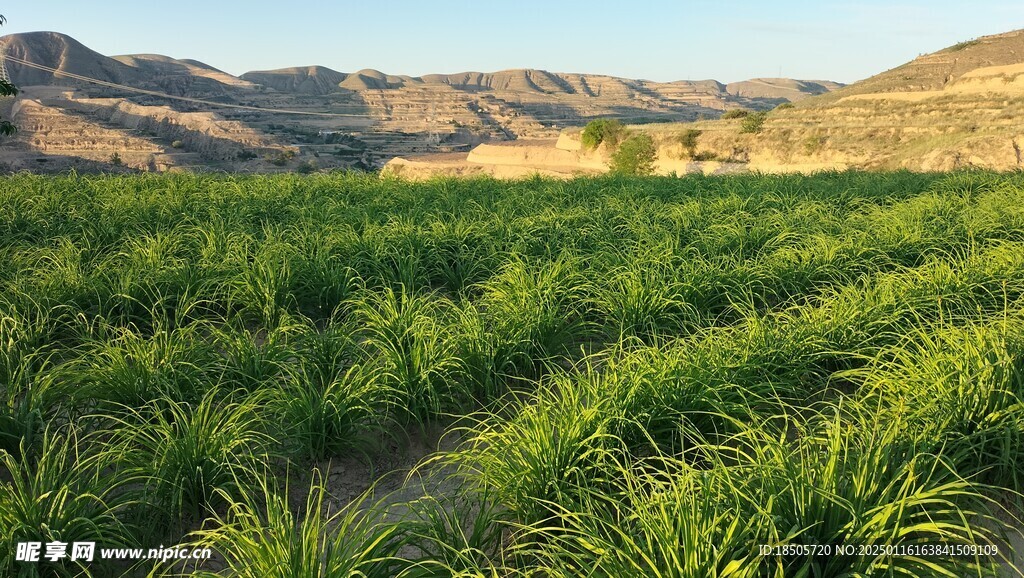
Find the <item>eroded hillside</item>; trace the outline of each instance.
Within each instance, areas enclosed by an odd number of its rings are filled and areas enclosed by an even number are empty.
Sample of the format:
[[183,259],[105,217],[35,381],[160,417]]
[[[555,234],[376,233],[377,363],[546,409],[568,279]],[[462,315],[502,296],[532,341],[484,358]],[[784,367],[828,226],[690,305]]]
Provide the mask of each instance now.
[[661,83],[589,74],[567,74],[528,69],[406,77],[368,69],[346,74],[319,65],[248,73],[237,77],[201,62],[150,54],[105,57],[67,36],[49,31],[0,37],[0,48],[13,82],[24,90],[19,96],[0,105],[22,130],[17,138],[0,143],[0,167],[9,170],[59,170],[94,167],[96,163],[148,170],[183,168],[256,172],[337,168],[377,168],[396,156],[464,152],[482,143],[557,137],[562,128],[583,125],[591,118],[613,116],[629,122],[686,121],[716,117],[730,108],[766,109],[835,88],[835,82],[761,79],[727,85],[711,80]]
[[[908,169],[918,171],[939,171],[973,167],[998,170],[1024,169],[1024,30],[967,41],[933,54],[924,55],[907,64],[858,83],[774,109],[764,116],[688,123],[657,123],[631,127],[635,131],[650,134],[658,145],[657,171],[663,174],[747,170],[770,172],[805,172],[849,169]],[[418,177],[439,173],[529,174],[531,168],[549,175],[552,167],[531,160],[545,157],[544,148],[569,152],[580,151],[579,128],[569,128],[556,140],[518,152],[513,146],[497,154],[442,158],[393,160],[388,169]],[[576,152],[577,159],[560,163],[559,174],[566,175],[608,168],[608,151]],[[751,81],[734,90],[748,93],[765,87]]]

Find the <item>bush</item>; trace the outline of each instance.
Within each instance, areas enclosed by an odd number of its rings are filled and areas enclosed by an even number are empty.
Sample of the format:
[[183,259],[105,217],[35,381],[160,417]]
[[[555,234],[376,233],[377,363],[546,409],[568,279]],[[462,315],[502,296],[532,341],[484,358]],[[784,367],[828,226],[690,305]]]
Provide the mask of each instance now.
[[767,118],[767,112],[758,112],[745,116],[741,124],[741,133],[749,133],[753,134],[760,133]]
[[821,149],[821,147],[827,142],[827,136],[811,135],[805,139],[803,145],[804,153],[809,155],[814,153]]
[[171,147],[175,149],[180,149],[184,147],[184,142],[180,140],[176,140],[171,143]]
[[595,149],[599,146],[604,143],[611,147],[616,147],[626,134],[625,126],[619,121],[615,119],[598,119],[588,123],[581,135],[581,140],[582,144],[585,149]]
[[254,159],[258,157],[257,153],[245,150],[241,150],[236,155],[236,159],[240,161],[246,161]]
[[679,141],[684,149],[686,157],[693,159],[697,155],[696,150],[699,138],[702,134],[702,131],[694,129],[688,129],[679,135]]
[[649,135],[641,134],[629,138],[622,142],[617,151],[612,155],[611,164],[612,173],[628,175],[648,175],[654,172],[654,162],[657,156],[656,148],[653,140]]
[[795,108],[795,105],[791,102],[785,102],[776,106],[774,110],[786,110]]
[[118,152],[114,152],[110,158],[110,163],[115,166],[123,166],[123,160]]
[[726,120],[731,119],[737,119],[744,118],[750,115],[751,111],[744,109],[732,109],[724,113],[721,118]]
[[275,154],[268,155],[264,158],[272,164],[279,167],[287,165],[289,161],[293,159],[295,155],[294,151],[290,150],[279,151]]
[[318,170],[319,166],[315,160],[309,160],[302,163],[300,163],[296,169],[297,172],[301,174],[310,174]]

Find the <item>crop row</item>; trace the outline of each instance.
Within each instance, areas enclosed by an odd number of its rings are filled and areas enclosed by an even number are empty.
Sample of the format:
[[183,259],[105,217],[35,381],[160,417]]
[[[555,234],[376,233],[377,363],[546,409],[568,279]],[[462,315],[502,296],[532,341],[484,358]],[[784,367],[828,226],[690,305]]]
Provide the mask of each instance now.
[[[209,176],[9,178],[0,183],[0,530],[0,572],[77,575],[72,563],[27,565],[12,560],[17,542],[95,540],[106,545],[213,544],[231,576],[460,575],[633,576],[959,575],[993,570],[984,560],[855,557],[828,559],[758,555],[761,544],[998,543],[1023,478],[1024,179],[1014,174],[835,173],[805,177],[743,176],[722,178],[403,182],[356,176],[270,177]],[[408,430],[455,420],[464,441],[456,450],[437,454],[421,468],[455,486],[402,498],[338,500],[322,473],[329,461],[373,454]],[[180,567],[137,568],[86,566],[91,574],[191,572]]]

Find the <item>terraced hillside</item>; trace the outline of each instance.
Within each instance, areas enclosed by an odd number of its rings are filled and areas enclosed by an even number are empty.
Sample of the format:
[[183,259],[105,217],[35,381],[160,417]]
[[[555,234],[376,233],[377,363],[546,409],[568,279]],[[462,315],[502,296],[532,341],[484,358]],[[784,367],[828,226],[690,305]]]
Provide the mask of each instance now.
[[[397,155],[465,150],[482,142],[556,136],[561,127],[583,124],[592,117],[613,116],[635,121],[676,121],[718,116],[725,109],[739,107],[766,108],[838,87],[835,83],[764,79],[727,86],[712,80],[661,83],[585,74],[565,74],[536,70],[511,70],[492,73],[471,72],[417,77],[392,75],[369,69],[346,74],[319,65],[253,72],[236,77],[201,62],[148,54],[105,57],[60,33],[42,32],[4,36],[0,42],[13,81],[25,89],[15,102],[0,103],[24,129],[21,138],[0,145],[0,165],[9,169],[56,170],[110,159],[116,153],[124,166],[154,170],[209,167],[220,170],[269,171],[341,167],[376,168]],[[140,105],[155,113],[152,122],[110,122],[106,111]],[[202,113],[212,115],[199,130],[175,113]],[[82,103],[102,100],[107,104],[90,109]],[[186,100],[165,99],[156,93],[180,97]],[[235,122],[245,128],[225,128]],[[128,88],[150,91],[142,95]]]
[[[763,115],[687,123],[653,123],[631,127],[634,132],[649,134],[655,139],[658,151],[655,167],[660,174],[709,173],[751,170],[767,172],[807,172],[853,168],[870,169],[950,170],[964,168],[1017,170],[1024,166],[1024,30],[972,40],[919,58],[903,66],[855,84],[779,107]],[[386,170],[418,178],[436,175],[490,174],[503,177],[535,173],[564,176],[608,170],[611,150],[583,150],[579,127],[564,129],[558,138],[541,143],[511,143],[503,148],[486,145],[467,154],[401,158],[391,161]],[[769,88],[752,81],[733,90],[754,93]],[[549,160],[558,158],[557,169]]]
[[[838,90],[796,103],[794,108],[771,112],[758,133],[741,134],[742,121],[699,123],[691,127],[703,131],[699,151],[723,158],[738,158],[758,170],[797,170],[852,167],[878,169],[946,170],[971,167],[1004,170],[1024,168],[1021,148],[1024,144],[1024,30],[975,39],[919,58],[902,66]],[[665,136],[682,127],[665,127]]]

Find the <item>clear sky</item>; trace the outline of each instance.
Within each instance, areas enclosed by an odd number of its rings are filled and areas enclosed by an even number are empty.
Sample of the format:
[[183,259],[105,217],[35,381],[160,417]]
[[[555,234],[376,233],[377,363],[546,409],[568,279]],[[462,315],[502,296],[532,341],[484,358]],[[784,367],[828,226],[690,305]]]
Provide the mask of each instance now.
[[0,34],[48,29],[68,34],[103,54],[157,53],[179,58],[194,58],[237,75],[250,70],[319,64],[345,72],[372,67],[395,75],[530,68],[562,72],[586,72],[662,81],[712,78],[727,82],[749,78],[778,76],[851,82],[896,66],[917,56],[973,37],[1024,28],[1024,2],[1017,0],[855,0],[841,1],[775,0],[771,2],[691,0],[639,0],[616,2],[600,0],[346,0],[333,2],[310,0],[246,1],[154,0],[36,0],[0,4],[8,22]]

